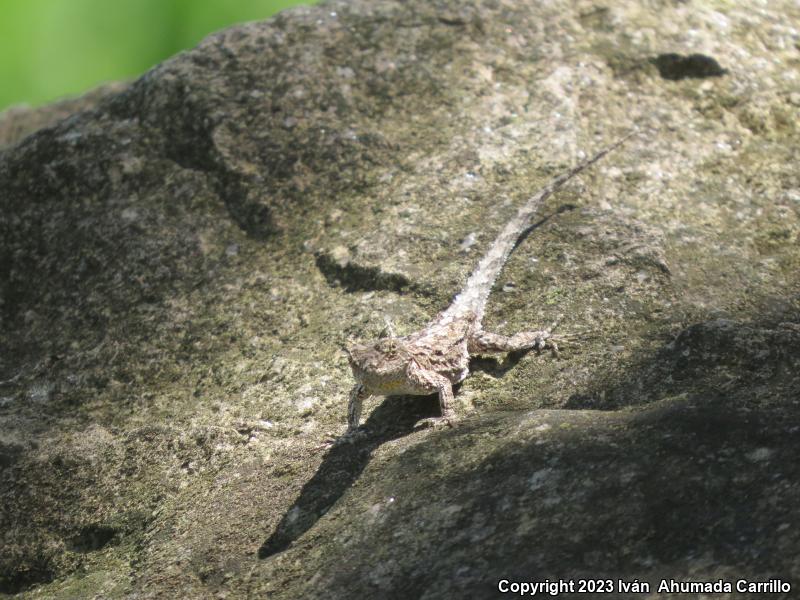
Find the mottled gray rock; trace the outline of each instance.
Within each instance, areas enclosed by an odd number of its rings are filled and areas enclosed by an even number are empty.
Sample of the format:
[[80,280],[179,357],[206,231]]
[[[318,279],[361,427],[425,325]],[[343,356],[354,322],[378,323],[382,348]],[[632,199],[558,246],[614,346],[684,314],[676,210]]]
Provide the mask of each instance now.
[[[75,103],[82,110],[57,123],[45,108],[35,120],[0,117],[0,220],[0,592],[55,598],[362,597],[494,597],[497,581],[592,578],[724,580],[782,578],[800,586],[800,404],[800,176],[800,87],[797,76],[800,12],[794,2],[726,4],[616,2],[605,8],[589,2],[364,2],[328,2],[222,31],[125,86]],[[374,337],[390,317],[399,333],[412,331],[445,306],[514,208],[552,175],[635,126],[644,132],[556,197],[511,259],[490,302],[486,326],[505,334],[549,324],[563,312],[562,333],[580,338],[557,359],[529,354],[499,362],[478,359],[457,397],[460,426],[444,431],[414,431],[415,421],[436,413],[436,399],[392,398],[367,405],[366,435],[355,443],[328,447],[326,440],[343,432],[350,377],[341,347],[348,339]]]
[[53,125],[79,111],[91,108],[104,99],[125,89],[127,84],[123,82],[115,82],[99,86],[81,96],[73,98],[67,98],[42,107],[33,107],[26,105],[17,105],[7,109],[0,114],[0,149],[14,144],[36,130]]

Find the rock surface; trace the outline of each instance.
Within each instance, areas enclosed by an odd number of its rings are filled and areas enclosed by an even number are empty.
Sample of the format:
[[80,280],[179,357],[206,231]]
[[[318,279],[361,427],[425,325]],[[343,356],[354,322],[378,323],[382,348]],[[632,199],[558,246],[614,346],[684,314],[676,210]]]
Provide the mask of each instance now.
[[[655,597],[660,578],[700,581],[780,578],[800,587],[800,174],[799,8],[793,1],[767,3],[633,2],[399,2],[355,0],[287,11],[268,21],[226,29],[118,90],[93,96],[66,119],[18,138],[59,111],[5,115],[0,164],[0,592],[34,598],[495,597],[498,581],[593,578],[649,581],[652,593],[614,597]],[[461,424],[447,431],[415,430],[414,423],[436,412],[435,398],[378,398],[366,406],[366,435],[353,443],[331,446],[325,441],[343,432],[350,377],[341,344],[376,336],[388,316],[399,333],[411,332],[446,305],[507,217],[548,178],[637,125],[643,132],[550,202],[541,222],[515,252],[490,301],[487,327],[506,333],[548,324],[564,313],[560,331],[580,337],[556,359],[530,354],[501,361],[478,359],[457,397]]]

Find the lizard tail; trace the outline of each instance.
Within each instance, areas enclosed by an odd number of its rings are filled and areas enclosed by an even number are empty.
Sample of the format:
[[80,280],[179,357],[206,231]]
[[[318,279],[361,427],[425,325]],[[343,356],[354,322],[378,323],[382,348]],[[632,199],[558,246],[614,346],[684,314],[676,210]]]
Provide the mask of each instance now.
[[494,241],[469,278],[465,286],[447,310],[439,315],[437,321],[445,323],[472,313],[477,317],[477,323],[481,322],[491,289],[520,236],[529,226],[532,218],[547,198],[557,191],[572,178],[600,160],[609,153],[621,145],[631,137],[637,134],[639,130],[633,130],[623,137],[567,171],[557,176],[533,196],[519,209],[517,214],[504,228]]

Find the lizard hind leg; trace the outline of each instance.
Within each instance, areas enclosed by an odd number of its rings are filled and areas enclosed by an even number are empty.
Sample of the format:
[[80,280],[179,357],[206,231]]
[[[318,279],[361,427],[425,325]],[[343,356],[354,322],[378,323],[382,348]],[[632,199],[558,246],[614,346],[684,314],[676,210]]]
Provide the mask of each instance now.
[[559,351],[555,336],[552,332],[562,318],[560,318],[545,330],[520,332],[511,336],[506,336],[483,331],[478,331],[471,336],[468,343],[468,349],[470,354],[507,353],[533,349],[538,351],[548,348],[557,356]]

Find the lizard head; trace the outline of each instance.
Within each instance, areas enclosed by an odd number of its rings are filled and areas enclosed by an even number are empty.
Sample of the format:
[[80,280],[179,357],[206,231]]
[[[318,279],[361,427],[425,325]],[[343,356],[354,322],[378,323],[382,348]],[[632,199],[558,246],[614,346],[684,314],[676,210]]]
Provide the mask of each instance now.
[[346,350],[351,368],[356,379],[362,381],[374,376],[387,377],[404,371],[410,357],[406,344],[401,338],[393,337],[386,337],[364,344],[352,344]]

